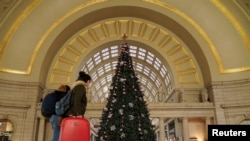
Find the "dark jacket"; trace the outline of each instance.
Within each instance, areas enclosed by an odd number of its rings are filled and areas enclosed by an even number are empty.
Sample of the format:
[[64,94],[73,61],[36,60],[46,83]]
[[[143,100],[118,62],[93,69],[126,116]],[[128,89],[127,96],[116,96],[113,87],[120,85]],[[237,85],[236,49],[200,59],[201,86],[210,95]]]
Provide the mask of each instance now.
[[70,115],[71,115],[75,116],[80,115],[84,116],[87,104],[86,88],[85,85],[84,81],[76,81],[73,85],[72,93],[71,98],[71,105],[70,109],[67,112],[68,117]]
[[55,109],[55,103],[60,100],[60,99],[66,95],[66,92],[58,91],[60,90],[56,90],[52,92],[45,96],[44,100],[42,101],[41,112],[42,110],[42,115],[48,118],[52,115],[54,114],[54,115],[56,114]]

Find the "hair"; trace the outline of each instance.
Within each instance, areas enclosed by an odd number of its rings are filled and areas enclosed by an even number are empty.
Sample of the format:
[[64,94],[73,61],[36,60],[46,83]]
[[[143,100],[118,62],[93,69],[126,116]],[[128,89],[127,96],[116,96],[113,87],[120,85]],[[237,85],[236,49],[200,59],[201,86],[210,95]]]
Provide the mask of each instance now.
[[66,85],[60,85],[58,89],[60,91],[66,92],[66,93],[71,89],[70,86]]
[[90,75],[85,73],[84,71],[80,71],[79,74],[78,79],[76,80],[81,80],[85,82],[89,81],[87,80],[91,80],[91,79]]

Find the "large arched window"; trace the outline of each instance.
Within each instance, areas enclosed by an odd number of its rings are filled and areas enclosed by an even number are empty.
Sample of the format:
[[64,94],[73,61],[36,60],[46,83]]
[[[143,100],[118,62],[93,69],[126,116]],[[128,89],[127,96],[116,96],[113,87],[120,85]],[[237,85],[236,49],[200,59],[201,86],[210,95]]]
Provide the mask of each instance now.
[[[145,99],[149,102],[160,102],[160,93],[169,93],[172,89],[170,73],[166,66],[153,52],[149,51],[142,47],[139,47],[134,45],[130,45],[130,54],[133,59],[134,67],[135,72],[136,72],[141,83],[142,90],[144,91]],[[86,62],[82,69],[87,72],[92,76],[93,85],[90,91],[91,95],[90,102],[95,103],[101,103],[105,102],[109,92],[109,86],[112,80],[113,75],[116,68],[117,61],[119,54],[119,45],[115,45],[105,48],[94,53],[93,57],[89,58]]]

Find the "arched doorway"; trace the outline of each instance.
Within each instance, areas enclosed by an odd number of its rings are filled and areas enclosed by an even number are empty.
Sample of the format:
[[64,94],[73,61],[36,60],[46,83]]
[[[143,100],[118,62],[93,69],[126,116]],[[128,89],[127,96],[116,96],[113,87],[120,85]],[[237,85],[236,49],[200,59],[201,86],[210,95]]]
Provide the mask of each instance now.
[[0,141],[11,141],[12,139],[13,134],[14,130],[14,126],[11,121],[10,121],[7,119],[0,119]]

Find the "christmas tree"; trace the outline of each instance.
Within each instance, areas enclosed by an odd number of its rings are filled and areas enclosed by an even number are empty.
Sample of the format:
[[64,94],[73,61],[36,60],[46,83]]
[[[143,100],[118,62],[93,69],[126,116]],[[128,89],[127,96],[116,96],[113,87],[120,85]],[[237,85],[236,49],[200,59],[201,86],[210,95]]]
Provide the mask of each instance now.
[[146,102],[143,97],[143,93],[140,86],[140,82],[134,71],[132,58],[129,52],[129,47],[126,41],[126,35],[124,35],[119,54],[115,74],[112,79],[112,82],[109,89],[109,95],[107,99],[107,103],[105,108],[103,109],[101,121],[98,133],[97,141],[155,141],[156,139],[155,133],[153,127],[149,118],[149,113]]

